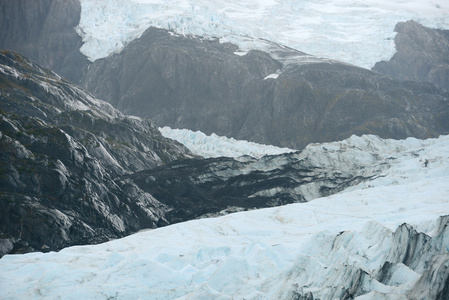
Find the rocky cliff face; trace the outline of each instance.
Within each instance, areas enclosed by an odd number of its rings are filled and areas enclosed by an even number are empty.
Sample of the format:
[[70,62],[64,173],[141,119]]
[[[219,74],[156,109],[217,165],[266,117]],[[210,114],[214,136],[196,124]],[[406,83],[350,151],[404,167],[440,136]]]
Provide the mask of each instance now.
[[0,55],[0,173],[0,227],[3,252],[15,253],[39,250],[56,250],[69,245],[92,243],[123,236],[141,229],[166,224],[164,216],[165,206],[151,196],[136,189],[132,194],[123,192],[117,183],[116,177],[160,165],[178,159],[191,157],[187,149],[180,144],[162,137],[156,127],[149,121],[124,115],[105,102],[96,99],[52,72],[41,68],[19,54],[3,51]]
[[124,112],[149,117],[159,126],[169,126],[173,128],[185,128],[268,144],[300,149],[312,142],[321,142],[344,139],[353,134],[377,134],[385,138],[430,137],[449,132],[447,118],[449,111],[448,94],[432,85],[423,83],[402,82],[371,71],[332,61],[321,60],[293,50],[274,45],[279,51],[272,50],[279,59],[274,59],[266,53],[252,51],[241,57],[234,46],[192,37],[177,36],[167,31],[149,28],[141,38],[132,42],[120,53],[97,61],[90,67],[83,80],[83,85],[97,96],[110,102]]
[[395,41],[397,52],[388,62],[380,62],[375,65],[373,69],[374,70],[402,80],[409,80],[427,82],[431,82],[444,89],[449,90],[449,30],[436,30],[425,27],[414,21],[399,22],[395,27],[396,34]]
[[79,23],[81,8],[80,4],[78,0],[39,0],[35,1],[17,0],[6,0],[0,2],[0,34],[1,48],[19,52],[37,62],[41,65],[54,71],[66,78],[74,82],[79,82],[85,67],[87,67],[89,61],[79,52],[82,42],[80,36],[76,33],[74,29]]
[[186,127],[201,129],[207,132],[232,132],[235,136],[240,131],[248,111],[247,88],[280,68],[281,64],[271,58],[268,54],[260,52],[252,52],[244,56],[234,54],[238,49],[233,45],[191,37],[177,36],[165,30],[150,27],[141,38],[132,42],[121,53],[95,62],[89,69],[83,80],[83,86],[87,89],[126,113],[149,117],[158,125],[170,125],[175,128]]

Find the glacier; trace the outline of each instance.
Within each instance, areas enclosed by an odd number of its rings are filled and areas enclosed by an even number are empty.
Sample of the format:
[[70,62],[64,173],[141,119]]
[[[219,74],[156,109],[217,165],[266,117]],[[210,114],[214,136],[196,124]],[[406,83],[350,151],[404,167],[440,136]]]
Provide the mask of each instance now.
[[260,158],[266,155],[274,155],[295,152],[296,150],[286,148],[282,148],[270,145],[265,145],[227,137],[219,136],[215,134],[207,135],[200,131],[194,131],[187,129],[173,129],[167,126],[158,128],[163,136],[177,141],[187,147],[193,154],[201,156],[205,158],[218,157],[228,157],[237,158],[241,156],[250,156],[256,158]]
[[449,262],[449,149],[449,136],[442,136],[436,139],[420,140],[412,138],[399,141],[353,137],[342,142],[311,145],[310,150],[313,156],[313,148],[323,147],[331,151],[345,143],[347,147],[362,148],[361,140],[368,141],[368,148],[388,158],[391,152],[391,165],[381,176],[349,188],[337,194],[308,202],[232,214],[215,218],[200,219],[156,229],[143,231],[128,237],[93,246],[77,246],[64,249],[59,252],[7,255],[0,259],[0,299],[57,298],[73,299],[86,298],[111,299],[306,299],[330,299],[350,297],[357,299],[385,299],[434,298],[442,289],[426,286],[433,277],[447,284],[447,266]]
[[173,34],[192,35],[208,38],[218,38],[222,42],[230,42],[238,45],[240,49],[235,55],[242,55],[247,51],[254,49],[270,52],[273,47],[272,42],[320,57],[342,61],[366,68],[372,68],[376,62],[390,59],[395,52],[394,39],[395,35],[394,28],[398,22],[412,19],[428,27],[443,29],[449,29],[449,3],[445,0],[413,0],[409,1],[395,0],[346,0],[342,1],[330,0],[309,0],[305,1],[289,0],[252,0],[248,1],[186,0],[81,0],[81,13],[80,22],[76,29],[84,43],[80,51],[92,61],[120,51],[131,41],[139,37],[150,26],[171,30]]

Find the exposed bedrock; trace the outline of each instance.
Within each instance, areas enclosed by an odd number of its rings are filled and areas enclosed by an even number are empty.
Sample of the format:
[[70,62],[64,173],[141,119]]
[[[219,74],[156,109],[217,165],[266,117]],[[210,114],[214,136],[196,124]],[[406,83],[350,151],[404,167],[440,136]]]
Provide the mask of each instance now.
[[449,90],[449,30],[440,30],[428,28],[414,21],[399,22],[394,29],[397,33],[395,40],[397,53],[387,62],[378,62],[372,69],[398,79],[426,82],[431,82],[444,89]]
[[0,254],[36,251],[56,250],[72,245],[95,243],[124,236],[144,228],[150,228],[169,223],[164,218],[166,207],[151,196],[134,187],[132,182],[119,182],[127,187],[126,194],[118,184],[116,177],[151,168],[179,159],[193,157],[187,149],[175,141],[164,138],[150,121],[124,115],[107,103],[97,99],[50,71],[42,68],[21,55],[3,50],[0,54]]
[[0,2],[0,48],[18,52],[28,57],[34,61],[47,68],[55,71],[62,76],[75,83],[79,82],[85,69],[89,63],[88,59],[80,53],[79,49],[82,45],[82,39],[74,29],[79,23],[81,10],[81,6],[78,0],[37,0],[33,1],[23,0],[5,0]]
[[96,61],[91,65],[82,82],[83,86],[100,98],[108,101],[125,113],[149,117],[159,126],[169,126],[175,128],[185,128],[268,144],[299,149],[310,143],[340,140],[355,134],[375,134],[385,138],[403,138],[411,136],[420,138],[433,137],[449,132],[449,94],[430,83],[403,82],[372,71],[333,61],[318,59],[291,49],[279,48],[277,54],[278,60],[263,52],[252,51],[243,56],[235,54],[238,49],[232,45],[192,37],[178,36],[165,30],[150,28],[138,39],[133,41],[120,53]]

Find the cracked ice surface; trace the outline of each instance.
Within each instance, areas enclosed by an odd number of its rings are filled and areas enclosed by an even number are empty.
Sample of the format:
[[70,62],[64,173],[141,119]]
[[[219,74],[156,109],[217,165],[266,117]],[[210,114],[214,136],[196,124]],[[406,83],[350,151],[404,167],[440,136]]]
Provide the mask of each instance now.
[[193,131],[186,129],[172,129],[167,126],[159,129],[163,136],[169,138],[173,139],[181,143],[189,149],[193,153],[207,158],[214,157],[233,157],[235,158],[246,155],[259,158],[265,155],[273,155],[293,152],[297,150],[286,148],[282,148],[270,145],[265,145],[252,142],[219,136],[215,134],[207,135],[200,131]]
[[[364,274],[363,289],[366,293],[356,299],[404,299],[421,275],[421,270],[398,263],[391,270],[390,285],[375,281],[375,274],[392,254],[393,232],[405,222],[432,238],[441,233],[438,217],[449,213],[449,135],[436,139],[422,140],[412,139],[397,141],[370,138],[369,149],[396,154],[390,158],[392,165],[383,176],[332,196],[285,206],[231,214],[223,217],[196,220],[138,233],[125,238],[98,245],[70,247],[55,253],[34,253],[23,255],[7,255],[0,259],[0,299],[54,298],[77,299],[83,298],[100,299],[236,299],[286,299],[297,293],[312,292],[321,299],[334,299],[337,287],[350,286],[359,269]],[[443,238],[436,244],[447,255],[449,247],[449,231],[443,228]],[[344,141],[348,147],[362,147],[362,138],[353,137]],[[328,150],[340,146],[340,142],[323,144]]]
[[301,1],[295,0],[252,0],[246,1],[224,0],[93,0],[81,0],[82,9],[80,23],[77,29],[85,44],[81,48],[82,53],[93,61],[119,51],[131,41],[141,36],[146,29],[151,26],[172,30],[179,34],[191,34],[211,38],[219,38],[223,42],[231,42],[236,44],[244,51],[255,49],[270,51],[271,46],[264,39],[285,45],[298,50],[320,57],[334,59],[367,68],[373,67],[376,62],[390,59],[395,52],[393,27],[400,21],[414,20],[428,27],[444,29],[449,29],[449,2],[445,0],[312,0]]

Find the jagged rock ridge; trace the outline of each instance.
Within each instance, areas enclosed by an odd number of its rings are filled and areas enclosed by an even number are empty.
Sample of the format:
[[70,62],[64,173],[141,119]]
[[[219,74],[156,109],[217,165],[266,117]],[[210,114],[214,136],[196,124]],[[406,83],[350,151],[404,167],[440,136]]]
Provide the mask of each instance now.
[[56,250],[69,245],[94,243],[126,235],[143,228],[153,227],[167,223],[164,218],[165,207],[151,196],[137,189],[133,194],[124,194],[115,177],[154,167],[178,159],[193,157],[183,145],[165,138],[150,121],[123,115],[109,104],[93,97],[50,71],[41,68],[19,54],[3,51],[0,54],[0,148],[0,203],[1,219],[0,230],[8,252],[23,252],[39,250]]
[[[395,153],[384,150],[385,154],[380,154],[379,139],[373,136],[366,136],[362,138],[352,137],[351,142],[344,141],[340,143],[309,146],[301,152],[267,156],[257,159],[246,156],[235,159],[222,157],[201,160],[197,159],[178,161],[159,167],[127,175],[136,185],[173,209],[167,213],[167,218],[174,223],[204,216],[218,215],[241,210],[249,210],[264,207],[278,206],[298,202],[305,202],[339,192],[350,186],[378,177],[389,167]],[[387,152],[390,157],[386,159]]]

